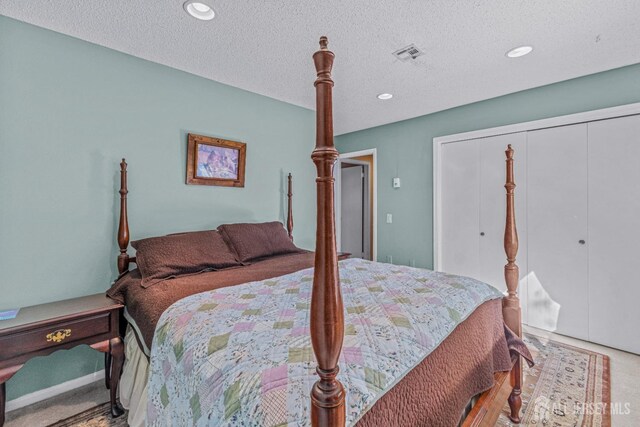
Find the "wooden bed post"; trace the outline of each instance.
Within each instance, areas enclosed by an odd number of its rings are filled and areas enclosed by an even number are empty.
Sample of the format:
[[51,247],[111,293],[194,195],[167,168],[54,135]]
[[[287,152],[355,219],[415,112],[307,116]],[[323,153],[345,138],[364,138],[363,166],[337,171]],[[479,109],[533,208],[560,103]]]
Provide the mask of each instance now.
[[288,175],[288,190],[287,195],[288,203],[287,226],[287,231],[290,239],[293,240],[293,233],[292,235],[294,225],[293,221],[292,202],[292,175],[290,172]]
[[120,215],[117,239],[120,250],[120,253],[117,259],[118,270],[120,274],[128,271],[130,258],[127,252],[130,237],[129,233],[127,204],[127,196],[128,192],[127,185],[127,164],[124,158],[120,164],[120,179],[121,183],[119,192],[120,194]]
[[[505,185],[506,193],[506,219],[504,241],[504,246],[508,261],[505,267],[505,277],[508,293],[503,299],[503,317],[507,326],[520,337],[522,336],[521,309],[517,292],[519,281],[519,269],[516,263],[516,257],[518,249],[518,238],[515,217],[515,188],[513,162],[514,151],[510,143],[506,151],[506,181]],[[520,411],[522,403],[521,394],[522,372],[521,358],[518,354],[514,367],[511,372],[511,379],[512,391],[508,399],[511,412],[509,419],[516,424],[520,423]]]
[[317,168],[317,221],[315,263],[311,303],[310,324],[311,341],[318,365],[316,370],[320,378],[314,385],[311,392],[311,416],[312,426],[324,426],[339,427],[345,425],[345,391],[343,386],[336,378],[339,370],[338,363],[344,336],[344,321],[343,304],[339,281],[335,230],[334,187],[333,169],[338,156],[333,139],[332,108],[332,91],[333,83],[331,76],[334,54],[327,49],[328,40],[323,35],[320,39],[320,50],[313,55],[317,78],[314,84],[316,91],[316,146],[311,157]]

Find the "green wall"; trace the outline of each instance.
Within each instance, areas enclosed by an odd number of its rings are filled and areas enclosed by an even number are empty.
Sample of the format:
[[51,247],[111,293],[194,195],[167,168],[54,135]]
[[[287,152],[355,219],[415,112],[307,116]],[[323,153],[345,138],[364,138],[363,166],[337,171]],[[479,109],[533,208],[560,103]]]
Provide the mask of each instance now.
[[[183,230],[212,228],[224,222],[284,219],[283,175],[291,171],[295,177],[294,211],[296,244],[311,249],[314,241],[314,169],[309,157],[314,143],[314,112],[201,78],[82,41],[0,16],[0,270],[0,309],[29,305],[104,291],[115,276],[118,164],[123,155],[129,163],[130,221],[133,239]],[[391,254],[395,263],[432,267],[432,139],[438,136],[631,103],[640,101],[640,64],[509,95],[405,121],[339,136],[336,141],[341,153],[376,147],[378,151],[378,259],[384,261]],[[248,144],[246,187],[241,189],[184,185],[187,131],[242,141]],[[9,399],[102,369],[102,356],[86,347],[32,360],[7,384]],[[402,178],[402,188],[394,191],[390,181],[395,175]],[[384,223],[385,213],[394,213],[394,224]]]
[[[298,246],[313,248],[315,226],[314,169],[310,156],[314,143],[314,112],[224,85],[4,17],[0,18],[0,309],[30,305],[105,291],[115,276],[118,163],[125,156],[129,164],[129,218],[133,239],[183,230],[209,229],[225,222],[273,220],[284,218],[283,175],[288,172],[294,173],[295,238]],[[186,135],[188,131],[247,142],[246,188],[242,189],[185,185]],[[86,347],[32,360],[7,383],[8,400],[103,368],[103,356]]]
[[[630,66],[516,93],[416,118],[338,136],[336,141],[339,151],[344,153],[377,147],[378,162],[378,261],[386,261],[391,254],[394,263],[410,265],[413,259],[417,266],[432,268],[433,264],[432,202],[433,192],[432,141],[434,137],[557,116],[637,102],[640,102],[640,64]],[[398,175],[403,183],[400,189],[392,189],[392,179]],[[388,225],[385,221],[386,213],[393,213],[393,223]]]

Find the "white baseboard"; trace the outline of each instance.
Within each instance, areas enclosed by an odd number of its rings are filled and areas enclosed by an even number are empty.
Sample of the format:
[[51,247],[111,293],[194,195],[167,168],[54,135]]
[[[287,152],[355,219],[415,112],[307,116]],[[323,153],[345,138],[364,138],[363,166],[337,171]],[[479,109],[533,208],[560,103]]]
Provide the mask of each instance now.
[[99,380],[104,380],[105,371],[103,369],[91,374],[68,381],[62,383],[54,386],[33,392],[7,402],[6,405],[6,413],[35,403],[36,403],[83,386]]

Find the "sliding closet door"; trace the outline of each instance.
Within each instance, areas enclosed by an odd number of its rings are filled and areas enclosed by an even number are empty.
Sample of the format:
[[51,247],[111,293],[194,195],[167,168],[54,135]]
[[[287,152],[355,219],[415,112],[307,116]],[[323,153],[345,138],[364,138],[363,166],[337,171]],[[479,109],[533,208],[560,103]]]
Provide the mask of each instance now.
[[506,178],[505,150],[510,143],[514,150],[514,168],[516,187],[515,193],[516,209],[516,222],[519,238],[519,248],[517,256],[517,263],[520,268],[520,283],[518,291],[521,299],[521,305],[523,309],[523,321],[527,324],[527,221],[526,202],[527,198],[526,171],[527,163],[526,156],[526,132],[517,133],[478,139],[480,151],[480,221],[479,272],[476,278],[490,284],[502,291],[506,290],[504,274],[504,266],[507,262],[504,247],[504,235],[506,215],[506,192],[504,187]]
[[589,155],[589,336],[592,341],[640,354],[640,282],[638,266],[640,262],[640,115],[588,123]]
[[474,141],[464,141],[445,144],[441,147],[441,205],[440,269],[449,273],[473,277],[477,276],[479,269],[479,155],[478,144]]
[[588,340],[588,271],[587,200],[587,124],[580,124],[527,132],[528,190],[528,266],[529,308],[528,317],[529,325]]

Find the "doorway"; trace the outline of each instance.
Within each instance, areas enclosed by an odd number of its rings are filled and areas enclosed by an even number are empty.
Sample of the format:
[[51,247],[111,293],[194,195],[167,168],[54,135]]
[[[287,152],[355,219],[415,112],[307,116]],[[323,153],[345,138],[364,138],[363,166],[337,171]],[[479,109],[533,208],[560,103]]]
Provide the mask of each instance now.
[[341,175],[340,184],[340,208],[340,219],[341,251],[350,253],[352,257],[372,260],[371,241],[372,226],[371,215],[371,181],[370,177],[371,167],[369,163],[363,160],[351,159],[342,159],[340,166]]

